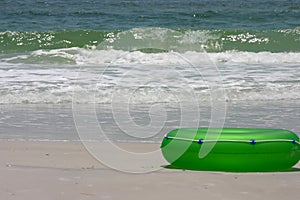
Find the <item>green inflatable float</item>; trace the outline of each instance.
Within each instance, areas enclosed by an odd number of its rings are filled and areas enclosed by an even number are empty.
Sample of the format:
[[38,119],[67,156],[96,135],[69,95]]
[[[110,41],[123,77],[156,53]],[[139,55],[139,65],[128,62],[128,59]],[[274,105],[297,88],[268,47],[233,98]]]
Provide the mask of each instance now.
[[215,128],[184,128],[171,131],[165,136],[162,142],[161,149],[164,157],[171,165],[168,167],[175,168],[197,170],[219,171],[238,172],[260,172],[283,171],[289,171],[300,159],[300,148],[299,137],[294,133],[288,130],[276,129],[241,128],[225,128],[221,129]]

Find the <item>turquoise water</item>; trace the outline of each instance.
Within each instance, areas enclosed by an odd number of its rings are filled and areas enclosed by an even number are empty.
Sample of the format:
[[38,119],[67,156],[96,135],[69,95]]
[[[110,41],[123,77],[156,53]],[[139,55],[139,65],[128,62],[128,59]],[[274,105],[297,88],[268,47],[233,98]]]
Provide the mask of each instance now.
[[[201,51],[200,45],[204,46],[207,52],[243,51],[256,52],[266,51],[275,52],[300,52],[300,38],[299,40],[300,31],[299,27],[294,29],[274,30],[199,30],[179,29],[175,30],[190,37],[189,46],[185,47],[184,51]],[[0,33],[0,52],[7,54],[28,51],[32,51],[40,49],[54,49],[76,47],[87,48],[90,46],[97,46],[107,39],[112,35],[116,35],[122,31],[82,30],[56,30],[52,31],[30,32],[17,32],[5,31]],[[182,47],[182,38],[174,38],[174,40],[166,46],[160,47],[169,50],[172,48],[176,50]],[[140,28],[146,34],[152,34],[155,30],[152,29]],[[144,44],[148,42],[146,39],[138,41],[140,44]]]

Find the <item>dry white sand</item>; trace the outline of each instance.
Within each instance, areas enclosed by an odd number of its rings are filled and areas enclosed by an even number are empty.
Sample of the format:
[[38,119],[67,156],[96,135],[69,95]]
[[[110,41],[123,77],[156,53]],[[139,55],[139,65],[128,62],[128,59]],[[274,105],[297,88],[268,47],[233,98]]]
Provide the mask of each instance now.
[[[131,174],[119,172],[111,169],[103,165],[93,158],[85,149],[81,143],[69,142],[44,142],[0,141],[0,200],[7,200],[11,199],[30,200],[40,199],[47,200],[58,200],[111,199],[136,199],[140,200],[149,199],[234,199],[270,199],[274,200],[279,199],[297,199],[300,195],[300,172],[262,173],[234,173],[212,172],[188,171],[169,169],[162,169],[155,172],[144,174]],[[121,144],[130,149],[155,149],[160,146],[157,144]],[[299,162],[297,167],[300,167]]]

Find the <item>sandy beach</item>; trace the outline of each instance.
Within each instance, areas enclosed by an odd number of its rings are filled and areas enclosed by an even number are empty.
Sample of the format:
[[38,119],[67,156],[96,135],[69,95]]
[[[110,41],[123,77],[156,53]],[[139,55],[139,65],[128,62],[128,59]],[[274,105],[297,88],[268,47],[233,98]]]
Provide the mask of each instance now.
[[[62,142],[0,141],[0,174],[1,178],[0,187],[0,199],[44,199],[46,200],[61,199],[173,199],[194,198],[217,199],[294,199],[299,196],[300,180],[300,172],[260,173],[236,173],[208,172],[167,169],[162,169],[154,172],[143,174],[130,174],[116,171],[103,165],[91,156],[86,150],[80,142]],[[126,143],[121,146],[136,150],[141,149],[154,149],[159,148],[159,144],[134,144]],[[294,167],[300,167],[299,163]]]

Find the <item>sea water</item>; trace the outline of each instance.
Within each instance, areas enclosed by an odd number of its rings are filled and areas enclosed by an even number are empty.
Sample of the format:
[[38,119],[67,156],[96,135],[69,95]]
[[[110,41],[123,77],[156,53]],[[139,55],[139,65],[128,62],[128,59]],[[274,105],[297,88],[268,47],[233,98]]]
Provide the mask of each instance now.
[[[134,1],[108,0],[95,1],[89,0],[75,0],[71,1],[55,0],[36,1],[30,0],[1,0],[0,5],[0,102],[1,106],[0,125],[0,138],[18,140],[79,140],[78,126],[84,125],[89,128],[89,117],[77,117],[94,114],[100,128],[106,135],[103,140],[159,142],[165,133],[174,128],[181,127],[210,126],[215,120],[219,125],[234,127],[272,127],[289,129],[299,134],[300,80],[300,0],[251,0],[247,1],[227,0],[168,0],[164,1],[152,0],[138,0]],[[215,118],[214,112],[222,117]],[[93,108],[95,112],[88,112]]]

